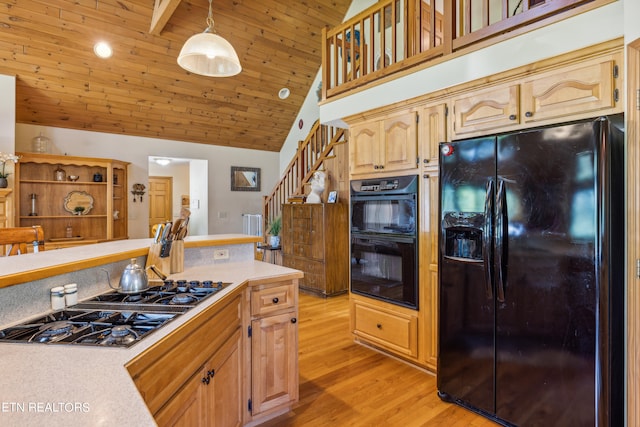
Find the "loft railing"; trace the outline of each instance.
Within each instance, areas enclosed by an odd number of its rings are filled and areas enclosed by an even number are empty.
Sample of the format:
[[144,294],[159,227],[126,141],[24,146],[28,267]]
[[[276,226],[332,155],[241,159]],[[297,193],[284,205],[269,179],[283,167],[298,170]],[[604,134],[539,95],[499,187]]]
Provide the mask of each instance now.
[[319,170],[325,160],[335,157],[332,153],[333,147],[346,141],[346,133],[344,129],[323,125],[316,121],[305,140],[299,142],[296,154],[289,164],[280,180],[268,196],[264,196],[263,211],[264,230],[266,232],[271,221],[281,213],[281,205],[288,202],[293,197],[301,197],[305,196],[304,185],[309,182],[315,171]]
[[559,20],[617,0],[386,0],[382,0],[334,29],[323,29],[322,64],[323,79],[320,96],[324,100],[398,72],[429,61],[437,57],[445,57],[465,48],[469,48],[481,42],[523,27],[531,27],[535,24],[554,19]]

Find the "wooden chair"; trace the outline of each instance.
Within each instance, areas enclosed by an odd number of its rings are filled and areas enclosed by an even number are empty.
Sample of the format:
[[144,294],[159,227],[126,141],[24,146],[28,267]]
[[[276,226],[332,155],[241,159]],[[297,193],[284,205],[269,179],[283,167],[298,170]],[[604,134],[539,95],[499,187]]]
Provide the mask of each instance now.
[[34,254],[44,250],[44,232],[42,226],[34,226],[31,227],[0,228],[0,245],[5,245],[5,256],[24,254],[28,253],[28,245],[32,245]]

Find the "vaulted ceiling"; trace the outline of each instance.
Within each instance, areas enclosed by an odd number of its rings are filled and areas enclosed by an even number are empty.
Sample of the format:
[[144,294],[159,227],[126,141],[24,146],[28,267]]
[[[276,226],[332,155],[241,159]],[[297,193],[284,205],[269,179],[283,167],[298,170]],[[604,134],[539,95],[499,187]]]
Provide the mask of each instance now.
[[[213,16],[216,32],[230,42],[237,51],[243,70],[239,75],[223,78],[204,77],[189,73],[178,66],[176,60],[182,46],[190,36],[205,31],[208,11],[208,0],[8,0],[0,4],[0,74],[17,75],[16,122],[49,126],[272,151],[280,149],[309,90],[319,69],[321,61],[321,28],[340,24],[352,0],[213,0]],[[154,6],[162,7],[170,3],[178,5],[173,12],[165,15],[166,22],[152,35],[151,26]],[[93,52],[93,45],[100,40],[111,42],[114,52],[110,59],[98,59]],[[277,95],[282,87],[290,88],[291,95],[282,101]]]

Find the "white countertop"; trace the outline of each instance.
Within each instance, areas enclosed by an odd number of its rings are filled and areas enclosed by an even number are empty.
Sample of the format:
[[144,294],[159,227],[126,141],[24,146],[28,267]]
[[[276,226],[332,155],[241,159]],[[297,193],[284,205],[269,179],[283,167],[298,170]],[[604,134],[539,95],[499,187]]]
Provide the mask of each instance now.
[[0,343],[0,362],[2,369],[0,380],[0,424],[14,427],[39,426],[155,426],[154,421],[125,367],[126,363],[203,310],[249,280],[272,278],[292,274],[301,277],[302,273],[288,268],[258,261],[248,261],[220,265],[195,267],[169,277],[173,279],[183,278],[193,280],[219,280],[233,283],[194,308],[176,318],[129,348],[93,347],[63,345]]

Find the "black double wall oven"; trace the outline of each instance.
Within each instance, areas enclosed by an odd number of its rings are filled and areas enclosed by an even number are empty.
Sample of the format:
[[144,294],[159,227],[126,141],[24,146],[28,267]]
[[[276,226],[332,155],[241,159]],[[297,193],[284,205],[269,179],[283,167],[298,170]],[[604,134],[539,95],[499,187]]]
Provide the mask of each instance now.
[[359,180],[351,181],[351,292],[414,309],[418,309],[417,246],[417,175]]

